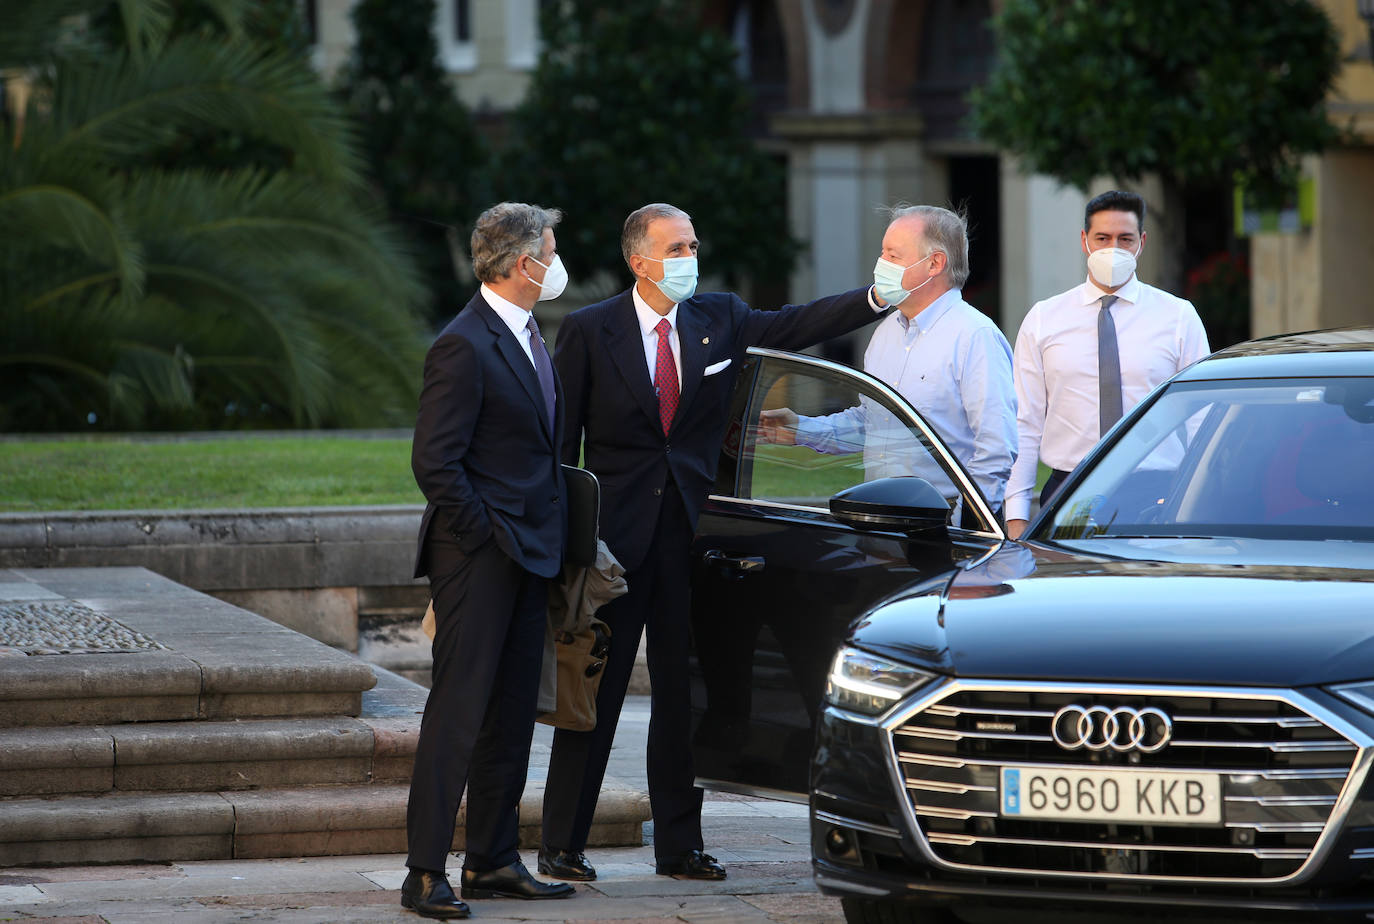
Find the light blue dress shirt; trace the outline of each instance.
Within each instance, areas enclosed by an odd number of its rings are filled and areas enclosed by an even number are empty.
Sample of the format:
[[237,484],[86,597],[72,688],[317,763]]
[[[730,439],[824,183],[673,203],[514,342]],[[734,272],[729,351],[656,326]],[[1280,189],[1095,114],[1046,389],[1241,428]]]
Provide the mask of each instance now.
[[[962,300],[961,290],[951,289],[910,320],[897,309],[878,325],[865,352],[864,370],[894,388],[911,403],[964,466],[993,508],[1000,507],[1017,449],[1016,400],[1013,383],[1012,350],[1004,335],[992,320]],[[862,441],[867,462],[873,458],[874,433],[862,434],[871,427],[870,409],[863,404],[843,412],[820,417],[799,417],[795,442],[822,452],[849,452]],[[929,461],[920,457],[905,472],[890,463],[867,469],[867,478],[898,474],[922,474]]]

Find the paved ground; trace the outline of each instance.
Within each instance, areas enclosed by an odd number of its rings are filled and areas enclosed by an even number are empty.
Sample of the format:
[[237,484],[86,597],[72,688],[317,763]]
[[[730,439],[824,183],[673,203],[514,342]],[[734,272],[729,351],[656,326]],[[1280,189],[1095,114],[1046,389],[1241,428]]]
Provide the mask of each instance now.
[[[364,856],[34,869],[0,869],[0,920],[70,924],[141,924],[145,922],[413,922],[421,919],[399,908],[399,888],[405,872],[403,855]],[[720,883],[681,881],[653,874],[652,823],[645,825],[645,845],[626,848],[594,848],[588,855],[600,874],[597,882],[579,885],[577,894],[568,900],[545,902],[498,900],[472,902],[474,921],[600,921],[620,924],[774,922],[806,924],[842,921],[838,900],[822,897],[811,882],[805,806],[708,794],[703,821],[707,851],[726,864],[730,878]],[[607,775],[644,787],[644,746],[648,717],[648,697],[632,695],[626,703]],[[538,725],[536,755],[546,754],[552,730]],[[530,777],[542,778],[546,767],[535,763]],[[523,859],[532,870],[536,863],[531,851]],[[461,862],[453,857],[449,869],[456,870]]]

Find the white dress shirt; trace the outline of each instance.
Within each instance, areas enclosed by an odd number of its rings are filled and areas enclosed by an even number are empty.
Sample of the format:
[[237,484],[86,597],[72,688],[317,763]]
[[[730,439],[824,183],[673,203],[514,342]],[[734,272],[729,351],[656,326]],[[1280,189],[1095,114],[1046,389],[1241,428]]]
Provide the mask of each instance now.
[[674,304],[667,315],[661,315],[651,307],[641,296],[636,285],[632,290],[632,296],[642,335],[649,378],[653,382],[657,360],[658,342],[658,335],[655,329],[661,319],[667,318],[671,326],[669,340],[678,377],[680,391],[682,378],[679,335],[676,320],[679,304]]
[[[912,404],[966,469],[994,509],[1001,504],[1017,446],[1016,425],[1017,412],[1012,379],[1012,349],[997,325],[963,299],[959,289],[951,289],[909,320],[899,309],[878,323],[865,353],[864,371],[892,386]],[[866,477],[916,473],[929,478],[924,450],[906,452],[902,470],[872,466],[874,436],[870,410],[864,405],[824,417],[799,417],[796,442],[823,452],[853,450],[857,431],[866,429]],[[943,475],[932,482],[942,489]]]
[[530,342],[531,334],[527,325],[533,314],[497,294],[484,283],[480,288],[481,292],[488,304],[515,335],[533,366],[535,365]]
[[[1107,294],[1089,279],[1079,286],[1033,305],[1020,327],[1014,352],[1019,450],[1007,487],[1006,519],[1028,519],[1037,475],[1037,462],[1042,460],[1053,469],[1071,471],[1100,439],[1097,324],[1101,297]],[[1210,352],[1202,322],[1192,304],[1133,278],[1114,293],[1118,300],[1109,308],[1115,325],[1121,366],[1123,413],[1128,413],[1157,385]]]

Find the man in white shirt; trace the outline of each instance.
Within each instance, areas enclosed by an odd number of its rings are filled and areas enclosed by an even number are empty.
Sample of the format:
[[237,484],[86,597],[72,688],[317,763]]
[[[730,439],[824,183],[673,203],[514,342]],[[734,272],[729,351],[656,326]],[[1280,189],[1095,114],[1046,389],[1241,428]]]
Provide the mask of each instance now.
[[[943,208],[923,205],[894,208],[875,270],[875,294],[897,308],[876,328],[865,353],[864,370],[899,391],[934,429],[967,470],[993,509],[1000,509],[1016,449],[1016,401],[1012,381],[1012,349],[995,322],[962,299],[961,288],[969,273],[967,226],[962,216]],[[927,478],[942,492],[958,492],[924,452],[871,451],[890,442],[869,405],[862,404],[844,411],[820,417],[799,416],[786,407],[761,413],[764,441],[799,444],[826,453],[842,453],[864,448],[866,478],[911,474]],[[886,430],[906,430],[891,420]]]
[[1110,191],[1093,198],[1087,205],[1081,243],[1090,272],[1084,284],[1033,305],[1020,327],[1014,353],[1019,449],[1007,487],[1006,516],[1010,536],[1019,537],[1027,526],[1039,460],[1043,460],[1053,471],[1040,496],[1042,505],[1107,430],[1160,383],[1210,352],[1205,330],[1192,304],[1140,281],[1134,269],[1146,239],[1144,199],[1132,192]]

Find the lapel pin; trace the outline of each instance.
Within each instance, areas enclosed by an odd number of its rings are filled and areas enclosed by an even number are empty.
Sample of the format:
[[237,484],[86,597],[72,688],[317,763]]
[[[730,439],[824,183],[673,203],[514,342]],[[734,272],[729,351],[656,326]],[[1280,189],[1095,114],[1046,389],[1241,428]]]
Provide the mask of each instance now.
[[710,340],[710,338],[705,336],[702,340],[702,344],[705,345],[709,344]]

